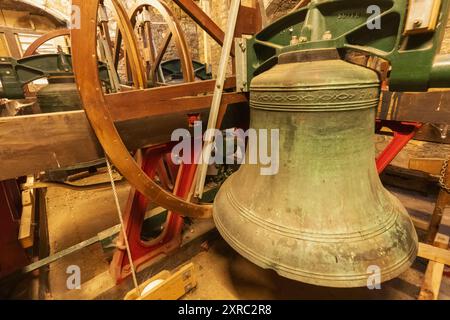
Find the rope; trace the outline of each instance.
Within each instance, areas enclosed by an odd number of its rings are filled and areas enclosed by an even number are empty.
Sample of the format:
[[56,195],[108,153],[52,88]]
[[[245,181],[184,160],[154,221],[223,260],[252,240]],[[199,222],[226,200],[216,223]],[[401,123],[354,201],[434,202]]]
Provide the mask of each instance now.
[[138,283],[136,274],[136,270],[134,264],[132,260],[131,252],[126,232],[119,201],[111,166],[108,156],[105,153],[106,165],[107,163],[108,172],[111,182],[112,190],[114,195],[117,212],[120,222],[127,253],[131,269],[132,276],[134,285],[137,292],[138,296],[141,296],[141,294]]

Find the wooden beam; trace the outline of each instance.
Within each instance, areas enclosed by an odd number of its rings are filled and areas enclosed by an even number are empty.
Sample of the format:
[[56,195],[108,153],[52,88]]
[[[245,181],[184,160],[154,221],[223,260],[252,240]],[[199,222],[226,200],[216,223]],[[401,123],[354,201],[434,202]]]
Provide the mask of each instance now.
[[[215,80],[209,80],[205,81],[200,81],[189,83],[153,88],[142,90],[135,90],[113,94],[109,94],[105,96],[109,109],[122,108],[124,104],[130,106],[130,112],[138,106],[149,108],[153,108],[153,103],[163,100],[194,96],[201,94],[209,93],[214,91],[215,84]],[[236,85],[236,77],[231,77],[226,80],[224,89],[233,89]]]
[[411,216],[411,218],[416,229],[418,229],[426,231],[429,229],[429,222],[426,221],[413,216]]
[[433,124],[429,123],[425,123],[417,132],[413,139],[417,140],[430,142],[439,143],[450,144],[450,127],[448,128],[449,130],[444,138],[441,135],[441,133],[439,129]]
[[[102,149],[83,111],[66,112],[25,116],[0,118],[0,162],[2,166],[0,173],[0,181],[40,172],[46,170],[65,168],[100,159],[104,157]],[[173,130],[180,128],[189,129],[189,124],[185,113],[175,113],[166,115],[149,117],[118,122],[116,124],[119,132],[127,147],[132,151],[142,147],[169,141]],[[209,108],[196,111],[201,115],[201,119],[207,119],[209,114]]]
[[[35,215],[34,194],[34,190],[26,190],[22,192],[22,211],[19,230],[18,239],[24,249],[31,248],[34,243]],[[33,176],[28,176],[27,183],[33,184],[34,180]]]
[[[204,111],[211,106],[213,95],[203,95],[205,96],[185,97],[176,99],[160,100],[153,100],[150,106],[147,102],[141,103],[137,103],[136,100],[110,100],[110,111],[114,121],[122,121],[141,118],[151,116],[158,116],[177,113],[185,115]],[[248,101],[245,95],[236,93],[228,93],[223,95],[224,102],[228,104]]]
[[[225,35],[223,31],[193,0],[172,0],[189,16],[205,31],[222,47],[224,41]],[[234,57],[234,50],[232,50],[233,55]]]
[[[10,179],[51,169],[63,168],[100,159],[103,157],[103,152],[86,118],[84,111],[69,112],[0,118],[0,162],[2,166],[0,173],[0,180]],[[129,115],[118,116],[117,127],[127,147],[131,150],[154,144],[170,141],[171,132],[176,128],[189,128],[184,112],[140,117],[137,107],[135,116],[131,116],[133,107],[140,106],[141,110],[151,109],[154,101],[162,107],[161,101],[167,101],[176,97],[190,97],[214,91],[215,80],[210,80],[189,84],[136,91],[130,91],[121,94],[120,98],[114,99],[115,94],[106,96],[111,103],[110,109],[113,113],[120,109],[124,110],[123,106],[129,106]],[[403,105],[400,100],[395,107],[389,107],[391,102],[384,99],[379,110],[400,110],[407,117],[402,119],[388,112],[386,118],[400,120],[415,120],[415,109],[436,110],[436,92],[431,93],[419,93],[416,105],[407,104]],[[450,122],[450,117],[446,118],[442,110],[450,108],[450,104],[441,103],[440,111],[434,112],[427,111],[435,116],[427,115],[428,119],[432,118],[436,121]],[[208,118],[210,108],[206,106],[198,111],[203,120]],[[227,79],[226,88],[232,88],[235,84],[235,77]],[[437,94],[450,96],[450,92]],[[407,110],[414,110],[409,116]]]
[[[439,296],[440,288],[444,270],[444,263],[433,261],[429,261],[425,274],[424,281],[421,287],[418,299],[421,300],[437,300]],[[437,234],[435,240],[434,245],[441,250],[445,250],[448,254],[448,247],[450,238],[446,235],[441,234]]]
[[16,38],[16,34],[14,33],[10,30],[6,29],[4,32],[8,47],[11,54],[13,58],[20,59],[22,56],[21,49],[20,51],[19,44]]
[[[195,274],[195,267],[193,263],[189,263],[188,265],[184,266],[180,269],[172,274],[166,270],[163,271],[146,281],[139,286],[141,292],[143,292],[142,296],[139,296],[135,289],[131,291],[125,296],[124,300],[177,300],[193,289],[197,286],[197,282]],[[154,285],[154,287],[145,293],[145,288]]]
[[423,243],[419,243],[419,247],[418,256],[426,259],[447,265],[450,265],[450,251],[446,248],[441,248],[427,244]]
[[442,277],[444,269],[444,265],[440,263],[434,261],[430,261],[427,268],[425,273],[424,282],[421,288],[419,295],[418,300],[436,300],[438,299]]
[[239,13],[236,25],[235,34],[234,32],[235,37],[242,37],[242,35],[253,35],[259,32],[262,28],[261,11],[260,13],[259,8],[243,6],[241,4],[239,11]]
[[378,119],[405,121],[441,124],[450,124],[450,90],[445,91],[438,91],[421,93],[397,92],[390,92],[384,91],[382,97],[378,110]]

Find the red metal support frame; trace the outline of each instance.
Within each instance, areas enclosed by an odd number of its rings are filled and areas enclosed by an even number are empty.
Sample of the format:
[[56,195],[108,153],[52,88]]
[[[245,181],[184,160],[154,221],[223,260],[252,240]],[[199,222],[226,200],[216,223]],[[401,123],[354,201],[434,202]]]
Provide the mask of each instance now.
[[[180,246],[182,238],[182,231],[184,223],[183,217],[173,212],[168,213],[165,225],[162,234],[157,238],[148,242],[141,239],[142,226],[144,222],[145,216],[150,204],[150,200],[133,188],[130,193],[124,216],[124,220],[126,232],[134,265],[138,271],[146,266],[150,265],[154,259],[158,258],[162,255],[168,254]],[[169,144],[148,149],[142,151],[142,156],[141,165],[145,173],[150,177],[154,177],[160,173],[162,161],[167,158],[173,146]],[[114,279],[118,283],[125,279],[131,272],[129,261],[125,248],[123,237],[123,233],[121,231],[117,244],[117,248],[114,254],[110,267],[110,271]],[[189,196],[197,168],[197,164],[183,164],[179,166],[173,193],[179,196],[185,198]],[[169,169],[174,167],[169,163]],[[166,177],[160,181],[167,181]]]
[[18,237],[21,209],[21,195],[16,180],[9,180],[7,181],[0,181],[0,265],[0,279],[11,274],[29,263],[29,259],[25,251],[20,244]]
[[376,160],[377,170],[380,175],[384,170],[400,152],[406,145],[413,138],[417,132],[422,126],[422,123],[412,122],[402,122],[386,120],[376,120],[376,131],[379,132],[383,127],[387,127],[393,131],[393,138],[386,148],[377,156]]

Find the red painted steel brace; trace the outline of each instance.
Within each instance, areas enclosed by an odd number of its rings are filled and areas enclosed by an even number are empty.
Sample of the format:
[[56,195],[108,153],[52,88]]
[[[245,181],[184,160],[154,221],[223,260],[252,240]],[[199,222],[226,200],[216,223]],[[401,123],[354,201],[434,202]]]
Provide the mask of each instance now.
[[384,126],[390,129],[394,132],[393,138],[386,148],[377,156],[376,160],[377,170],[380,175],[384,170],[392,161],[406,145],[415,135],[420,128],[422,127],[422,123],[410,122],[401,122],[386,120],[376,120],[376,131],[379,132]]
[[[124,221],[125,225],[133,261],[137,270],[144,267],[149,264],[161,255],[167,254],[176,249],[180,246],[184,219],[178,214],[172,212],[168,212],[167,219],[162,233],[158,238],[148,242],[141,239],[142,226],[144,221],[146,212],[149,206],[150,202],[145,196],[133,189],[130,193],[124,217]],[[142,151],[142,167],[145,173],[150,177],[154,177],[159,174],[161,183],[166,184],[169,179],[162,177],[161,171],[163,170],[162,160],[171,152],[171,145],[164,145]],[[124,245],[123,236],[122,231],[119,236],[118,244],[110,266],[110,272],[118,284],[131,273],[129,261]],[[177,174],[177,177],[174,189],[174,193],[178,196],[186,198],[189,194],[195,177],[196,168],[196,164],[183,164],[179,166],[178,173],[172,171],[172,174]],[[170,160],[169,162],[169,171],[174,168]]]

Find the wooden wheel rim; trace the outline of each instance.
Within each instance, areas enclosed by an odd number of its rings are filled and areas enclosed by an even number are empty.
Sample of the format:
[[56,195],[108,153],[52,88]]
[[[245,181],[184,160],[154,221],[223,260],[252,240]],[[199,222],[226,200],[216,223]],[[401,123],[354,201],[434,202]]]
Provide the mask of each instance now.
[[62,36],[70,36],[70,30],[68,29],[58,29],[45,34],[40,37],[33,42],[26,50],[23,55],[23,57],[27,57],[35,54],[36,52],[42,45],[51,40]]
[[[134,28],[136,23],[138,13],[145,7],[152,7],[159,12],[167,23],[170,31],[175,40],[175,43],[180,60],[182,69],[184,82],[191,82],[195,81],[195,74],[192,60],[184,34],[177,19],[169,7],[165,3],[158,0],[138,0],[135,5],[130,11],[130,19],[132,27]],[[161,61],[154,61],[151,72],[155,73],[157,67]],[[159,55],[162,59],[162,54]]]
[[[96,41],[97,15],[99,0],[84,1],[80,0],[73,0],[73,5],[80,7],[80,28],[71,30],[73,57],[73,65],[78,87],[86,114],[103,148],[114,164],[133,186],[140,192],[162,207],[179,213],[185,216],[206,218],[212,216],[212,206],[194,204],[177,197],[163,189],[146,175],[131,155],[124,144],[115,126],[104,97],[101,84],[97,70],[98,56],[97,58]],[[125,32],[134,33],[128,22],[128,27],[124,29]],[[124,10],[122,6],[115,2],[117,11]]]

